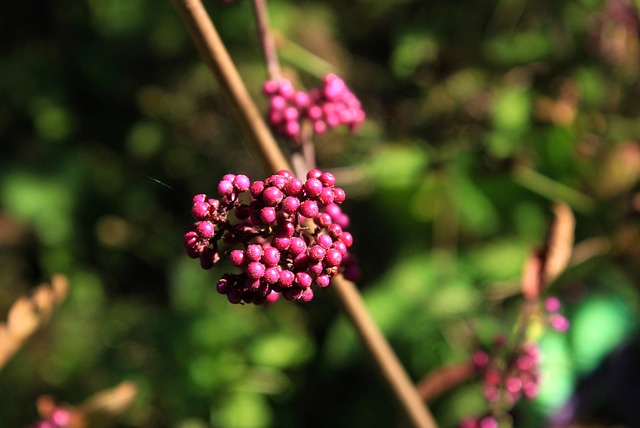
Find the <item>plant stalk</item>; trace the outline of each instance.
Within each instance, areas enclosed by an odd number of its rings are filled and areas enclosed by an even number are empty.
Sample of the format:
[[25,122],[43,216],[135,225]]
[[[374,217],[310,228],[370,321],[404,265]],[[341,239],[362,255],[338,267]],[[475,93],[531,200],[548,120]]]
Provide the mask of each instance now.
[[245,137],[253,152],[257,154],[266,169],[272,171],[277,171],[283,169],[291,169],[289,163],[278,146],[258,109],[249,94],[240,76],[218,34],[205,8],[200,0],[172,0],[191,36],[202,58],[211,70],[218,84],[221,94],[230,107],[243,132]]
[[258,34],[259,39],[261,43],[267,69],[268,73],[270,79],[277,79],[281,77],[281,69],[280,67],[274,39],[269,28],[269,21],[266,3],[266,0],[253,0],[253,6],[256,17]]
[[[223,95],[230,104],[254,151],[262,160],[268,171],[274,173],[281,169],[291,169],[284,155],[276,143],[265,122],[249,95],[236,69],[200,0],[172,0],[177,8],[195,43],[201,56],[211,69]],[[423,428],[433,428],[437,426],[427,408],[423,403],[414,385],[390,346],[371,317],[360,294],[354,284],[340,276],[334,277],[332,286],[340,302],[364,343],[367,350],[373,358],[380,373],[398,402],[408,422],[413,426]]]

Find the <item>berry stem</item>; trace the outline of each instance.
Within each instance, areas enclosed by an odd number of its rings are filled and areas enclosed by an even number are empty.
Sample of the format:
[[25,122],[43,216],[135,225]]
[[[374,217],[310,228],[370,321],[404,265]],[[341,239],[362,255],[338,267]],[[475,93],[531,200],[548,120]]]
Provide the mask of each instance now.
[[242,80],[203,5],[201,0],[172,0],[190,34],[201,56],[214,75],[224,99],[229,105],[253,151],[258,154],[266,169],[273,171],[284,169],[290,169],[289,164],[277,144],[258,109],[249,94]]
[[[249,94],[200,0],[173,0],[201,55],[212,71],[222,93],[230,104],[255,152],[270,172],[275,173],[282,169],[290,169],[289,164],[276,143]],[[427,407],[423,403],[414,385],[392,349],[369,314],[362,298],[354,284],[339,275],[333,279],[333,288],[337,297],[374,360],[379,371],[401,407],[407,420],[412,426],[424,428],[433,428],[437,426]],[[302,166],[304,162],[295,162]],[[304,165],[308,166],[305,159]]]
[[404,412],[407,420],[411,426],[427,428],[435,428],[437,425],[410,378],[386,339],[383,335],[367,310],[361,295],[353,282],[346,280],[341,274],[332,279],[332,288],[339,302],[357,331],[367,350],[372,357],[380,373],[398,401]]
[[253,0],[253,5],[257,24],[258,36],[261,42],[264,57],[268,73],[270,79],[277,79],[281,77],[281,71],[274,39],[270,30],[268,13],[266,4],[266,0]]

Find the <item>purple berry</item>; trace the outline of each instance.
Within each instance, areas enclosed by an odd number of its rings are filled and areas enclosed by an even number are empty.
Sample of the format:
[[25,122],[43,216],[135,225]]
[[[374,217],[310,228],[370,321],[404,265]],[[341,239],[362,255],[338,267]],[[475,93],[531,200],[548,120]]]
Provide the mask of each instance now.
[[214,234],[215,230],[214,226],[211,222],[207,221],[202,221],[197,223],[196,229],[199,236],[203,238],[204,239],[210,239]]
[[229,302],[233,304],[237,304],[241,302],[243,298],[243,294],[240,290],[233,288],[234,289],[229,289],[226,295]]
[[333,242],[332,247],[334,249],[336,249],[343,257],[347,252],[347,248],[343,241],[337,240]]
[[283,288],[287,288],[291,287],[294,281],[295,277],[294,273],[293,272],[289,270],[284,269],[280,272],[279,283]]
[[260,210],[260,217],[261,221],[265,224],[270,224],[274,222],[275,222],[277,216],[276,211],[273,207],[269,206],[265,207]]
[[318,205],[315,201],[311,200],[307,200],[303,202],[302,201],[299,211],[304,217],[311,218],[315,218],[319,213],[319,209]]
[[313,291],[311,288],[307,288],[303,290],[303,291],[297,300],[298,300],[305,303],[309,302],[313,299],[314,295]]
[[324,172],[320,177],[320,180],[324,186],[331,187],[335,186],[336,182],[336,178],[335,177],[332,173],[328,172]]
[[307,288],[311,286],[312,282],[312,278],[308,273],[304,272],[299,272],[295,274],[295,284],[302,288]]
[[290,180],[292,177],[293,179],[293,174],[289,171],[285,169],[284,169],[277,171],[277,175],[284,177],[286,178],[284,179]]
[[225,196],[229,196],[233,193],[234,189],[234,187],[231,181],[226,180],[222,179],[219,183],[217,188],[220,195]]
[[321,245],[326,249],[330,249],[333,244],[333,240],[330,236],[326,234],[322,234],[316,238],[316,242],[320,245]]
[[208,203],[204,202],[196,202],[198,203],[194,203],[192,210],[192,215],[194,219],[202,221],[202,220],[206,220],[209,216],[209,210],[210,206]]
[[295,177],[290,179],[285,185],[283,189],[286,194],[290,196],[298,196],[301,192],[304,187],[304,182],[300,179]]
[[266,188],[262,194],[262,199],[265,204],[269,206],[275,206],[282,201],[283,197],[283,193],[280,189],[274,186]]
[[287,196],[282,202],[282,207],[283,211],[289,214],[293,214],[297,212],[301,204],[299,199],[293,196]]
[[330,215],[326,213],[319,213],[317,217],[313,220],[319,226],[323,228],[327,228],[328,226],[332,224],[332,219]]
[[252,244],[247,247],[245,253],[248,260],[254,262],[259,261],[262,256],[263,252],[262,246],[256,244]]
[[251,184],[250,179],[245,175],[243,175],[239,174],[241,175],[236,175],[233,182],[235,188],[240,192],[244,192],[248,190]]
[[350,232],[342,232],[342,233],[339,238],[342,242],[344,242],[347,247],[348,248],[350,248],[352,246],[353,242],[353,238]]
[[317,277],[320,275],[324,272],[324,267],[322,263],[320,262],[315,262],[317,263],[310,264],[308,267],[308,271],[313,277]]
[[320,245],[313,245],[309,250],[309,255],[312,259],[316,261],[320,261],[325,257],[327,250],[323,247]]
[[342,254],[336,249],[329,249],[326,253],[325,259],[326,263],[330,266],[339,266],[342,262]]
[[325,206],[332,204],[334,201],[334,191],[333,189],[328,187],[324,187],[318,196],[318,200]]
[[247,273],[250,279],[257,279],[261,278],[264,274],[266,269],[264,264],[263,264],[259,262],[252,262],[248,264],[247,269]]
[[280,279],[280,271],[278,268],[274,267],[270,267],[265,270],[265,272],[263,278],[268,284],[273,284],[277,283]]
[[334,202],[337,204],[341,204],[346,199],[346,195],[345,191],[341,188],[335,187],[333,190],[334,198]]
[[304,189],[308,197],[316,197],[320,194],[323,189],[323,187],[322,183],[319,179],[315,178],[310,178],[305,182],[304,187]]
[[234,266],[239,267],[244,263],[245,259],[245,252],[242,250],[232,250],[230,254],[230,258],[231,262]]
[[327,287],[330,283],[331,278],[330,277],[330,276],[325,274],[323,275],[319,275],[316,279],[315,281],[317,285],[323,288]]
[[290,238],[284,234],[280,233],[275,236],[274,237],[271,242],[271,245],[276,248],[280,251],[285,251],[290,248],[289,247],[291,243],[291,238]]
[[263,255],[261,259],[262,263],[268,266],[274,266],[278,264],[281,256],[280,252],[277,248],[273,247],[265,247],[263,253]]
[[255,198],[257,198],[261,195],[265,188],[265,185],[263,181],[254,181],[250,186],[250,191],[251,195]]
[[290,243],[289,250],[293,256],[297,256],[298,254],[302,253],[307,250],[307,245],[305,241],[302,239],[298,237],[292,237]]
[[307,172],[306,176],[307,180],[312,179],[312,178],[319,179],[322,175],[322,171],[321,171],[318,169],[314,168]]

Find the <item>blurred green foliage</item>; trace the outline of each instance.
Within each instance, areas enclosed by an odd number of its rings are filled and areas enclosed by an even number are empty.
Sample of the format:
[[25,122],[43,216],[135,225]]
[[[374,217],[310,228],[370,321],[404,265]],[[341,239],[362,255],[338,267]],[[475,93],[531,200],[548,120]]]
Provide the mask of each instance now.
[[[359,135],[338,132],[317,139],[319,165],[334,171],[345,188],[363,279],[359,284],[372,313],[416,381],[435,368],[466,359],[479,342],[487,344],[496,332],[511,330],[518,307],[519,278],[526,255],[544,239],[553,200],[566,200],[577,214],[576,262],[550,290],[562,297],[574,328],[566,336],[548,335],[542,339],[545,373],[541,399],[516,413],[517,421],[539,421],[561,406],[581,379],[593,371],[608,353],[638,331],[640,161],[638,5],[614,0],[474,1],[273,1],[269,3],[272,23],[279,33],[283,65],[305,85],[313,86],[324,71],[337,70],[363,102],[369,118]],[[3,315],[15,299],[57,271],[70,276],[71,294],[52,319],[0,373],[0,425],[23,426],[36,419],[35,399],[46,392],[75,405],[99,390],[130,378],[141,388],[133,407],[116,422],[117,427],[201,427],[394,426],[398,416],[390,398],[374,374],[358,341],[326,292],[309,305],[279,304],[266,308],[231,306],[213,287],[225,265],[206,273],[182,254],[181,239],[193,194],[210,192],[225,172],[242,172],[255,179],[264,174],[248,150],[170,2],[143,0],[47,1],[4,3],[0,17],[0,304]],[[248,0],[225,4],[211,0],[206,3],[248,86],[262,107],[260,88],[265,75]],[[438,398],[432,406],[443,427],[454,426],[461,417],[484,411],[480,390],[470,382]],[[625,412],[611,412],[612,422],[624,422]],[[626,15],[611,7],[626,4]]]

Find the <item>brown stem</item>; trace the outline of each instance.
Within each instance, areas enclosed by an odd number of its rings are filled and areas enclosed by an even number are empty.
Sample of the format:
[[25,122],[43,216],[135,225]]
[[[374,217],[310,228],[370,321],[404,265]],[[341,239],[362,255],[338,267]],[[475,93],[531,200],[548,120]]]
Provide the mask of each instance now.
[[266,0],[253,0],[253,5],[257,23],[258,36],[261,42],[263,53],[267,67],[268,74],[270,79],[276,79],[281,77],[281,71],[274,39],[271,33],[269,23],[268,13],[266,5]]
[[[281,169],[290,169],[288,164],[247,92],[207,13],[200,0],[173,0],[190,32],[202,56],[213,72],[222,92],[233,107],[241,125],[248,135],[257,155],[263,159],[265,165],[270,172],[274,173]],[[415,387],[395,354],[368,312],[360,294],[354,284],[339,276],[334,278],[332,286],[342,306],[358,332],[381,374],[400,405],[408,421],[415,427],[432,428],[437,426],[427,408],[423,403]]]
[[416,427],[433,428],[437,426],[431,414],[418,393],[416,388],[388,342],[371,317],[355,284],[345,279],[340,275],[333,278],[331,287],[343,308],[356,329],[367,350],[373,358],[379,372],[382,376],[404,412],[405,417],[411,425]]
[[476,369],[471,361],[443,367],[442,367],[430,373],[420,381],[417,388],[423,400],[427,402],[436,398],[442,394],[468,380],[475,375]]
[[56,306],[60,304],[67,295],[68,287],[68,282],[66,277],[62,275],[55,275],[52,279],[50,284],[43,284],[36,288],[30,297],[20,297],[11,307],[8,314],[6,323],[0,323],[0,370],[6,364],[36,330],[48,320]]
[[200,0],[172,0],[178,10],[195,43],[202,58],[212,71],[219,86],[219,90],[230,107],[254,153],[258,154],[266,169],[273,171],[290,168],[289,164],[269,130],[262,116],[250,96],[240,76]]

